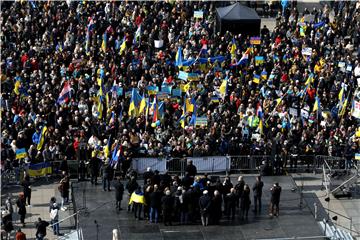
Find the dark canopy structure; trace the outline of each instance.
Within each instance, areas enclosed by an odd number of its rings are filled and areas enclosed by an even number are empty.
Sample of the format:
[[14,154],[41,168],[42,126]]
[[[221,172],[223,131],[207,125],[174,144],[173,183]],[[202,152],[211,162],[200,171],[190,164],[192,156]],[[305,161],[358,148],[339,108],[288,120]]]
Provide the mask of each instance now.
[[237,2],[236,3],[225,7],[218,8],[216,9],[217,15],[217,31],[223,33],[229,31],[236,34],[240,33],[244,35],[257,36],[260,32],[260,28],[261,20],[255,10],[245,6]]

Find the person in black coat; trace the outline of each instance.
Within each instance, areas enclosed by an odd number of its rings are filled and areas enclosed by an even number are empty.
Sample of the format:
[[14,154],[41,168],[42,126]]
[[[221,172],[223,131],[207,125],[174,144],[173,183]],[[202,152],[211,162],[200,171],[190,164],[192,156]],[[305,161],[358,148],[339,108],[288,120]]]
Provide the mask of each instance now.
[[161,203],[162,193],[159,191],[158,186],[159,185],[154,185],[154,189],[152,193],[151,191],[149,198],[150,198],[150,214],[149,219],[151,224],[153,222],[158,223],[158,219],[159,213],[161,207]]
[[38,218],[38,222],[36,224],[36,233],[35,235],[37,239],[44,239],[44,238],[46,235],[46,229],[48,225],[49,227],[49,223],[45,221],[40,218]]
[[106,190],[111,191],[110,186],[110,182],[112,181],[113,175],[113,169],[110,164],[109,165],[106,161],[102,167],[103,186],[103,190],[106,191]]
[[[133,192],[137,189],[138,189],[139,186],[137,182],[135,177],[133,175],[128,182],[127,181],[126,188],[128,191],[129,198],[130,198]],[[128,205],[128,211],[130,211],[131,205]]]
[[154,172],[150,169],[152,168],[148,167],[146,172],[144,172],[143,177],[144,181],[144,185],[148,183],[147,179],[148,180],[149,179],[151,180],[154,175]]
[[98,158],[97,157],[95,153],[93,153],[93,155],[91,159],[90,160],[90,164],[91,180],[91,184],[93,184],[97,185],[97,179],[99,175],[100,163],[100,159]]
[[115,193],[116,205],[116,209],[120,211],[121,210],[122,210],[121,206],[121,202],[123,198],[124,188],[124,186],[121,181],[121,177],[118,177],[114,184]]
[[247,220],[248,216],[248,212],[250,207],[251,202],[250,197],[250,187],[246,184],[245,184],[241,198],[241,207],[240,205],[241,211],[241,217],[243,220],[244,216]]
[[275,215],[276,216],[278,217],[279,215],[279,206],[281,190],[282,190],[278,183],[276,182],[270,190],[271,192],[270,215],[271,216]]
[[162,208],[164,220],[164,224],[165,226],[172,225],[172,210],[174,206],[174,198],[171,194],[170,190],[166,190],[165,195],[166,196],[163,196],[161,200],[162,204]]
[[242,176],[240,176],[239,175],[238,182],[235,186],[235,191],[238,198],[237,200],[236,207],[239,207],[240,203],[240,200],[242,196],[243,190],[244,192],[245,181],[244,181]]
[[235,217],[236,201],[237,197],[235,193],[235,189],[233,188],[231,188],[229,193],[225,196],[226,209],[225,211],[228,218],[230,221],[230,214],[233,221]]
[[212,199],[212,205],[211,218],[214,224],[219,224],[220,218],[221,220],[222,212],[222,198],[221,193],[217,190],[215,190],[214,193],[214,195]]
[[30,176],[28,175],[26,175],[23,182],[22,183],[24,196],[25,200],[27,200],[28,205],[32,205],[30,204],[31,198],[31,187]]
[[191,192],[184,189],[183,188],[181,196],[179,197],[180,203],[180,224],[188,224],[189,212],[190,207],[191,203]]
[[265,184],[261,181],[261,177],[259,176],[256,177],[256,182],[254,184],[252,190],[253,188],[254,202],[254,211],[256,214],[258,208],[259,210],[260,213],[261,211],[261,205],[262,205],[261,201],[262,193],[262,189],[264,185]]
[[203,191],[203,197],[202,195],[199,199],[199,205],[201,217],[202,225],[204,226],[208,226],[209,219],[209,215],[211,210],[211,199],[209,195],[207,190]]
[[190,159],[187,163],[186,169],[185,170],[189,175],[190,176],[194,178],[195,177],[197,173],[197,169],[196,166],[193,165],[193,161],[191,160]]
[[23,193],[20,193],[18,199],[16,203],[18,208],[18,213],[20,216],[20,221],[24,228],[25,224],[26,207],[26,201]]

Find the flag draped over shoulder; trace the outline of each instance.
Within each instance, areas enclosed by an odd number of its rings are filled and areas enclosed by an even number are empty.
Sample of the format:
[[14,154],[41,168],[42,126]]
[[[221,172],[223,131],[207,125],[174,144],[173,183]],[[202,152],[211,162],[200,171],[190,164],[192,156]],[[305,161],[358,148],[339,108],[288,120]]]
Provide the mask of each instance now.
[[133,203],[133,202],[138,203],[145,205],[146,205],[145,199],[143,194],[141,193],[139,193],[133,192],[129,201],[129,205]]

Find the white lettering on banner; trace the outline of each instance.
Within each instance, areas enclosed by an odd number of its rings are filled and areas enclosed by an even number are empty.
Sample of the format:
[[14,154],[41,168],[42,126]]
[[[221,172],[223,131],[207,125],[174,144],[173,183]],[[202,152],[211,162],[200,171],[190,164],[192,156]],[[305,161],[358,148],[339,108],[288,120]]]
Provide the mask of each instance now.
[[227,165],[227,158],[224,156],[210,156],[206,157],[191,157],[186,159],[191,160],[192,160],[194,165],[196,166],[197,170],[198,173],[213,172],[219,172],[226,171],[228,166]]
[[138,172],[138,173],[142,173],[146,172],[146,169],[150,166],[153,171],[157,170],[161,173],[164,173],[166,170],[166,159],[158,158],[134,158],[132,161],[132,168]]

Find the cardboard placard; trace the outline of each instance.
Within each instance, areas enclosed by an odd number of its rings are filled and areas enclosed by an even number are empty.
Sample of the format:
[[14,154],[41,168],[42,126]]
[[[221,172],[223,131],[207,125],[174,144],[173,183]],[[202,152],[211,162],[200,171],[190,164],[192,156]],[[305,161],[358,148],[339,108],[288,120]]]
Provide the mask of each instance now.
[[195,125],[198,126],[203,126],[201,125],[207,126],[208,123],[207,118],[208,117],[198,117],[197,116]]
[[251,37],[250,40],[250,44],[255,45],[260,45],[261,43],[261,38],[259,37]]
[[312,54],[312,48],[303,48],[302,51],[302,55],[307,56],[311,56]]
[[154,44],[155,48],[162,48],[164,44],[164,41],[162,40],[154,40]]
[[167,98],[168,97],[168,93],[164,92],[158,92],[156,95],[159,100],[162,100]]
[[159,90],[157,86],[148,86],[147,89],[149,95],[155,95]]
[[196,18],[203,18],[203,11],[194,11],[193,17]]
[[298,116],[298,110],[295,108],[289,108],[289,114],[296,117]]
[[181,89],[179,88],[175,88],[177,89],[172,89],[172,96],[179,97],[181,97]]

